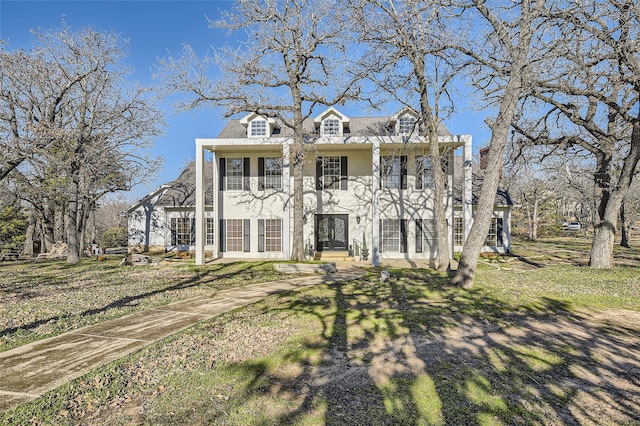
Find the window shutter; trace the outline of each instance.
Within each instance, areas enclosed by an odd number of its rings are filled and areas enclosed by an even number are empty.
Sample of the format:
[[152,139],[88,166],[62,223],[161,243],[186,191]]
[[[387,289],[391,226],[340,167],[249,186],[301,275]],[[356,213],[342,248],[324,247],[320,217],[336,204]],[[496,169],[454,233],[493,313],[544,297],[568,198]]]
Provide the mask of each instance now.
[[401,156],[400,159],[401,175],[400,180],[401,178],[401,189],[407,189],[407,156]]
[[226,188],[225,181],[226,183],[226,159],[224,158],[220,158],[219,161],[219,173],[220,181],[219,183],[220,191],[224,191]]
[[381,219],[379,219],[379,253],[382,253],[383,251],[383,245],[384,240],[383,231],[383,220]]
[[264,252],[265,250],[265,224],[264,219],[258,219],[258,252]]
[[170,224],[171,242],[171,246],[175,246],[177,242],[177,234],[176,236],[177,230],[177,222],[176,218],[171,218]]
[[401,253],[407,253],[407,234],[406,230],[407,226],[407,220],[405,219],[401,219],[400,224],[400,229],[401,245],[400,249]]
[[449,172],[449,158],[446,156],[442,156],[441,159],[441,163],[442,169],[445,175],[445,188],[448,188],[448,180],[447,176]]
[[196,233],[196,222],[195,218],[190,218],[192,219],[189,219],[191,225],[190,234],[190,245],[195,245]]
[[219,222],[219,248],[220,252],[226,252],[226,220],[224,219],[220,219]]
[[258,190],[263,191],[265,188],[265,158],[261,157],[259,158],[258,159]]
[[341,190],[347,190],[348,188],[348,180],[347,161],[347,157],[342,155],[341,160]]
[[250,190],[250,159],[248,158],[244,158],[243,161],[243,188],[246,192]]
[[323,173],[323,158],[321,157],[317,157],[316,162],[316,189],[318,190],[322,190],[323,188],[323,183],[322,179]]
[[244,219],[243,230],[243,251],[246,252],[250,252],[250,219]]
[[416,227],[415,244],[415,252],[418,253],[422,253],[423,251],[423,223],[422,219],[416,219],[415,222]]
[[503,218],[497,218],[496,221],[496,231],[497,243],[497,247],[502,247],[504,246],[503,235]]
[[418,156],[417,158],[416,156],[416,174],[415,189],[418,190],[422,190],[423,188],[423,172],[424,174],[423,165],[424,167],[423,158],[422,156]]

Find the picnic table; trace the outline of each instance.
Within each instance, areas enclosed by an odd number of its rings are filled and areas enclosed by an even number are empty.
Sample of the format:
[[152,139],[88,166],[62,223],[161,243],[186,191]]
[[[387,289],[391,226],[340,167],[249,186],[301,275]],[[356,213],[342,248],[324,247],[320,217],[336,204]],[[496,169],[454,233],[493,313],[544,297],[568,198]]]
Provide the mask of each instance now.
[[18,252],[0,252],[0,261],[13,260],[17,261],[20,255]]

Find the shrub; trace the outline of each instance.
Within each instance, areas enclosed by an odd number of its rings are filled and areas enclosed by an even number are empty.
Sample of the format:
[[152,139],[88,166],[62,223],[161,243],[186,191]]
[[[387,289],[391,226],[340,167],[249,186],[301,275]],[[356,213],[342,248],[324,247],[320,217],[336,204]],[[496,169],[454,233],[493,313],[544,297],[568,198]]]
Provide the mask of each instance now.
[[0,248],[3,248],[7,251],[19,251],[25,243],[25,234],[28,224],[28,217],[15,206],[8,206],[0,209]]
[[126,227],[116,227],[106,230],[102,235],[102,245],[105,247],[120,247],[128,245],[128,231]]

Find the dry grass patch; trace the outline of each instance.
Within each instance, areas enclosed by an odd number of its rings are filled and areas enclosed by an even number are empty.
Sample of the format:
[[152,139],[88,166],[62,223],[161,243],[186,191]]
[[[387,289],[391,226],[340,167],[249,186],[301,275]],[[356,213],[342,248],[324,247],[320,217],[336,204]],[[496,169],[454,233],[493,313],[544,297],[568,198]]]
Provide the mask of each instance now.
[[145,309],[196,296],[208,295],[215,291],[283,278],[285,275],[274,271],[271,262],[246,262],[210,265],[205,267],[195,267],[192,263],[171,263],[159,266],[118,267],[120,257],[113,257],[106,261],[84,260],[78,265],[68,265],[63,261],[27,262],[2,266],[0,277],[0,352],[34,341]]
[[[270,297],[258,304],[223,315],[149,347],[87,375],[1,417],[5,423],[79,424],[348,425],[434,425],[457,424],[492,425],[532,424],[551,425],[640,423],[640,298],[636,268],[627,265],[607,274],[572,265],[557,257],[550,256],[537,266],[519,272],[491,267],[478,271],[476,287],[470,291],[448,287],[445,278],[426,270],[391,270],[391,281],[379,283],[379,270],[364,278],[347,283],[305,289],[300,292]],[[529,265],[527,257],[514,261]]]

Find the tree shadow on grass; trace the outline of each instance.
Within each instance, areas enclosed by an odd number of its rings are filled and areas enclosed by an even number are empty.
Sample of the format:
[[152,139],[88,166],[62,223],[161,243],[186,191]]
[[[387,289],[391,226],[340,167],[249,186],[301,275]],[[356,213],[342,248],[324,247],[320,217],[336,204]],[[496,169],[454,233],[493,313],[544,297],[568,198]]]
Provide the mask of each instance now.
[[[69,321],[76,317],[87,318],[81,325],[87,325],[93,323],[90,318],[95,317],[124,308],[132,308],[156,296],[207,284],[211,290],[221,290],[238,286],[238,281],[245,285],[251,285],[252,281],[260,273],[253,274],[269,262],[232,262],[228,263],[196,268],[188,278],[181,279],[177,283],[136,294],[126,295],[104,305],[92,308],[79,312],[71,312],[38,319],[25,324],[20,324],[14,327],[10,327],[0,330],[0,339],[10,337],[16,334],[34,333],[32,341],[47,337],[49,335],[37,335],[37,329],[46,324]],[[121,268],[115,268],[104,268],[96,277],[92,285],[98,287],[108,280],[110,271]],[[23,290],[14,288],[10,291],[22,291],[26,292],[25,296],[19,299],[19,303],[30,304],[30,299],[36,295],[30,293],[29,283],[25,282]],[[76,265],[61,264],[62,269],[79,269]],[[48,273],[50,279],[55,280],[55,273]],[[67,291],[72,298],[74,289],[68,289]],[[235,283],[228,283],[233,278]],[[126,268],[140,268],[136,266]]]
[[233,403],[242,407],[244,397],[250,399],[260,395],[290,401],[293,407],[276,418],[264,419],[253,424],[280,424],[303,423],[323,409],[322,420],[329,425],[367,424],[371,425],[422,424],[570,424],[599,423],[632,424],[640,421],[640,339],[637,329],[614,323],[602,323],[573,311],[562,301],[543,298],[533,305],[515,309],[493,298],[480,288],[469,291],[446,287],[446,278],[420,271],[392,271],[393,279],[385,284],[368,278],[328,286],[331,296],[315,297],[307,293],[292,299],[284,309],[315,317],[320,325],[321,343],[308,344],[307,349],[321,351],[321,362],[301,358],[298,351],[291,352],[289,361],[300,367],[296,375],[284,374],[283,368],[252,362],[236,366],[252,377],[243,397]]

